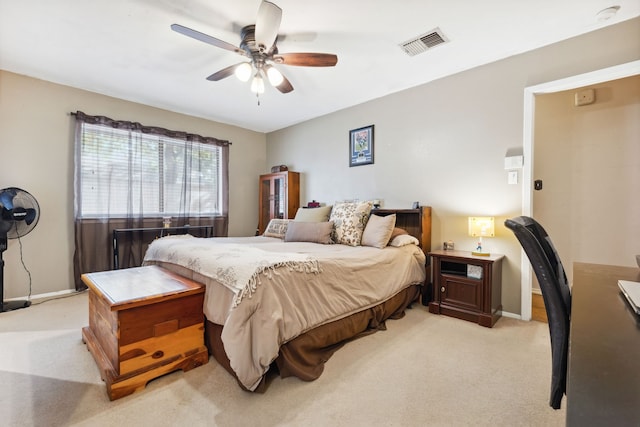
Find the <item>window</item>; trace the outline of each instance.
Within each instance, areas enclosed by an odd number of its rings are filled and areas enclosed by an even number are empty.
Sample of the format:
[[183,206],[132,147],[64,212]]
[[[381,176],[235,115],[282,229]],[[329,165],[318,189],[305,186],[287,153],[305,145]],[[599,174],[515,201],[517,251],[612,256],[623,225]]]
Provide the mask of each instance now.
[[[172,217],[174,227],[195,226],[211,226],[215,237],[226,236],[228,231],[228,166],[230,142],[213,138],[125,121],[118,121],[102,116],[90,116],[78,111],[75,115],[74,225],[75,233],[74,273],[76,289],[86,288],[80,277],[84,273],[108,270],[115,266],[112,248],[114,230],[163,227],[163,217]],[[133,237],[119,245],[119,267],[141,266],[148,242]]]
[[180,138],[160,132],[149,132],[158,129],[139,126],[113,126],[119,122],[97,123],[82,121],[79,125],[79,149],[76,172],[78,195],[76,209],[76,218],[113,218],[131,216],[155,217],[170,216],[195,217],[222,215],[224,199],[222,184],[225,180],[222,175],[223,145],[199,142],[196,138],[184,138],[188,134],[172,132]]

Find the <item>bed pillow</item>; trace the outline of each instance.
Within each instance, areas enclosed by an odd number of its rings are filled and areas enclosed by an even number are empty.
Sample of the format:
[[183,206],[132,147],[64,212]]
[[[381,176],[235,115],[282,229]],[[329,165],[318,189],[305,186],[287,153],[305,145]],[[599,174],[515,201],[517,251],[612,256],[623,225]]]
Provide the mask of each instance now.
[[392,240],[391,240],[389,244],[390,246],[399,247],[412,244],[417,245],[419,246],[419,242],[417,238],[408,234],[404,234],[402,235],[397,236]]
[[409,234],[407,230],[401,228],[395,227],[394,228],[391,234],[389,241],[390,243],[395,237],[399,236],[397,235]]
[[284,242],[308,242],[324,244],[329,244],[333,243],[331,235],[333,228],[333,223],[328,221],[322,222],[309,222],[293,221],[288,224],[286,233],[284,237]]
[[288,226],[291,221],[290,219],[271,219],[264,232],[263,236],[267,237],[284,238],[287,231]]
[[378,248],[384,248],[388,244],[396,222],[396,215],[392,214],[385,216],[380,216],[372,214],[369,218],[363,233],[361,241],[361,246],[370,246]]
[[365,202],[343,202],[335,203],[331,212],[329,220],[334,223],[332,238],[335,243],[343,244],[351,246],[360,246],[362,235],[366,225],[372,208],[372,204],[369,200]]
[[329,220],[330,213],[332,209],[332,206],[324,206],[316,208],[302,208],[302,207],[298,209],[294,219],[295,221],[310,222],[325,222]]

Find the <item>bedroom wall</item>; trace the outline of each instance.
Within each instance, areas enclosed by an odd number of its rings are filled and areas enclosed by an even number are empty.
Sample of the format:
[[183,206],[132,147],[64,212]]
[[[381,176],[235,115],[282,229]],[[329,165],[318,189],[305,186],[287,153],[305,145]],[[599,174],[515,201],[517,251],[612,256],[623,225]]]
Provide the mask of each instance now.
[[[228,125],[175,113],[7,72],[0,70],[0,188],[13,186],[23,188],[35,196],[41,208],[40,221],[34,230],[22,238],[22,256],[32,278],[32,294],[36,295],[72,289],[73,223],[73,118],[68,112],[80,110],[88,114],[103,115],[116,119],[128,120],[230,140],[233,144],[230,149],[230,184],[229,235],[253,235],[257,221],[257,176],[264,171],[266,162],[266,138],[263,134]],[[4,285],[6,298],[23,297],[28,294],[29,278],[20,261],[20,242],[14,239],[9,241],[8,249],[4,254],[5,266]]]
[[[564,264],[570,265],[575,261],[630,266],[636,266],[635,254],[640,254],[640,240],[630,236],[640,236],[640,200],[636,197],[640,183],[640,75],[578,89],[536,96],[534,179],[543,179],[543,189],[533,193],[534,216],[541,221],[551,236]],[[596,97],[592,105],[574,106],[574,94],[585,89],[593,89]],[[572,281],[572,270],[567,270],[568,279]]]
[[[506,312],[520,315],[520,247],[510,231],[503,226],[504,219],[521,214],[522,188],[520,180],[517,185],[508,185],[503,160],[507,152],[522,151],[524,89],[529,86],[640,59],[640,19],[634,19],[569,40],[483,66],[268,134],[267,139],[267,165],[288,164],[290,169],[301,172],[302,204],[313,199],[328,204],[345,199],[383,199],[383,207],[396,208],[410,207],[413,200],[433,207],[432,249],[440,249],[444,240],[453,240],[457,249],[470,250],[475,248],[475,241],[467,236],[467,217],[471,215],[490,215],[496,217],[496,238],[485,238],[485,249],[504,254],[502,304]],[[348,166],[348,130],[375,124],[375,164],[352,168]]]

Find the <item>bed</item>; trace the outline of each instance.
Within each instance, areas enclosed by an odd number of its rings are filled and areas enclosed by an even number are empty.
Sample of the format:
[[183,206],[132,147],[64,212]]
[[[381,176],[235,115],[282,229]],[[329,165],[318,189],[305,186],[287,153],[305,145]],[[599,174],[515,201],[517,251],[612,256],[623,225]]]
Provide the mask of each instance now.
[[[319,377],[332,354],[351,339],[385,328],[385,320],[404,317],[404,310],[419,298],[426,278],[426,253],[430,244],[430,208],[411,210],[381,210],[370,218],[393,216],[395,221],[394,231],[405,230],[406,234],[393,239],[401,244],[378,247],[349,244],[327,244],[326,233],[319,238],[288,239],[266,232],[262,236],[226,238],[197,238],[189,236],[172,236],[159,239],[151,244],[145,256],[144,265],[158,265],[205,285],[205,340],[211,355],[236,378],[240,386],[247,391],[265,392],[270,374],[277,373],[282,377],[295,376],[308,382]],[[310,223],[293,221],[296,227],[319,228]],[[329,241],[336,241],[334,225]],[[287,236],[293,233],[291,224]]]

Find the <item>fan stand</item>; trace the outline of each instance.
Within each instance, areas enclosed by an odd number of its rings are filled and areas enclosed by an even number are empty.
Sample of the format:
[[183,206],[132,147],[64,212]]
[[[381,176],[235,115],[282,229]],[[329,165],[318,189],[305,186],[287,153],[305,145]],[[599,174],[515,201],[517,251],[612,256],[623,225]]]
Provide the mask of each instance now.
[[2,257],[3,252],[7,247],[7,239],[6,235],[4,236],[0,236],[0,297],[1,299],[0,312],[5,312],[28,307],[31,305],[31,302],[26,300],[16,300],[4,302],[4,261]]

